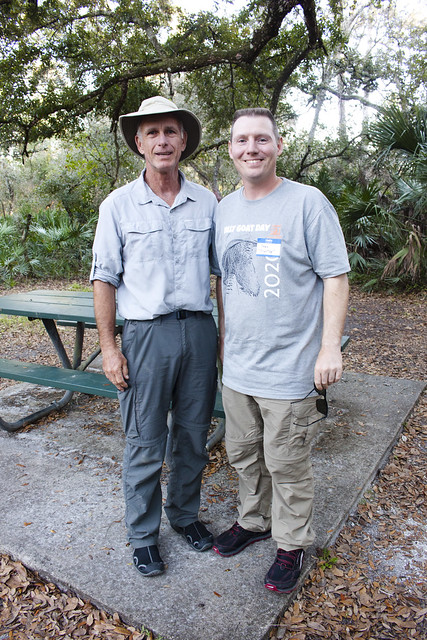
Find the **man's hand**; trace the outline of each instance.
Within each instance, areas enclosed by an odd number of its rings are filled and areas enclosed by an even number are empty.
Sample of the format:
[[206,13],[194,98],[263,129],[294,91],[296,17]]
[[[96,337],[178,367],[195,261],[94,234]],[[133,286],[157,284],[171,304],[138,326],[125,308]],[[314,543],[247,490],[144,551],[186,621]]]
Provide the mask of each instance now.
[[129,373],[126,359],[118,347],[104,351],[103,352],[103,370],[107,378],[116,386],[119,391],[124,391],[128,386],[127,381],[129,378]]
[[325,389],[332,384],[339,381],[342,376],[343,367],[342,362],[341,348],[326,346],[321,348],[316,363],[314,373],[314,382],[317,389],[320,390]]

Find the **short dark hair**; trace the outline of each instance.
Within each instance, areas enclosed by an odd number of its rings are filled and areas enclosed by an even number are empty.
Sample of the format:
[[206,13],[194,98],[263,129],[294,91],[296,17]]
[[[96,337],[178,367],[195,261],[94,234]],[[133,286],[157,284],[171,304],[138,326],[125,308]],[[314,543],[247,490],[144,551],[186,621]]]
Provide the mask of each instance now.
[[256,107],[254,108],[248,108],[240,109],[235,112],[233,116],[230,135],[230,140],[232,140],[233,130],[235,122],[241,117],[246,116],[251,117],[260,116],[267,117],[271,121],[273,128],[274,135],[277,141],[279,140],[280,136],[277,124],[275,119],[271,111],[265,108]]

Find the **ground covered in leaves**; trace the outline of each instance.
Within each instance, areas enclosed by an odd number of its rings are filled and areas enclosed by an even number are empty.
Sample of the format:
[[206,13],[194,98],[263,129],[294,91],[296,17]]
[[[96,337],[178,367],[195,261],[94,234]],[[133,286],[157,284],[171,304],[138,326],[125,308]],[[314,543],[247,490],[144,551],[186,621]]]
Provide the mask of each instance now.
[[[270,640],[352,640],[361,639],[394,640],[425,639],[427,635],[427,598],[425,585],[427,580],[426,434],[427,396],[425,392],[407,423],[389,461],[331,549],[319,550],[318,564],[288,609],[270,632]],[[117,615],[109,615],[70,593],[62,593],[55,585],[44,582],[21,564],[4,555],[0,559],[0,640],[33,640],[41,638],[128,640],[147,640],[153,637],[150,632],[125,626]],[[352,337],[345,354],[345,368],[352,371],[418,380],[426,380],[426,300],[418,294],[404,295],[367,294],[352,288],[346,332]],[[47,361],[51,358],[43,329],[22,320],[0,319],[0,356]],[[207,474],[227,461],[221,444],[212,452]],[[64,283],[50,282],[36,288],[63,288]],[[0,388],[10,382],[0,380]],[[71,339],[65,330],[65,341]],[[97,340],[93,333],[89,341]]]

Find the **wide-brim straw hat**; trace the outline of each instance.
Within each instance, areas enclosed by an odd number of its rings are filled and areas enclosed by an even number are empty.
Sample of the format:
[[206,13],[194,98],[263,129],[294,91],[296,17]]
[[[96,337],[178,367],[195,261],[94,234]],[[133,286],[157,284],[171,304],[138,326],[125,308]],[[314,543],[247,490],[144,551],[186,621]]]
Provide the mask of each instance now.
[[142,119],[147,116],[165,115],[167,114],[175,117],[182,122],[187,135],[187,142],[186,147],[181,155],[181,160],[185,159],[193,153],[199,145],[202,133],[201,128],[201,124],[197,117],[190,111],[186,109],[178,108],[172,101],[161,96],[156,96],[143,100],[138,111],[126,114],[119,117],[119,127],[125,141],[130,150],[139,157],[144,157],[138,150],[136,145],[135,138],[139,125]]

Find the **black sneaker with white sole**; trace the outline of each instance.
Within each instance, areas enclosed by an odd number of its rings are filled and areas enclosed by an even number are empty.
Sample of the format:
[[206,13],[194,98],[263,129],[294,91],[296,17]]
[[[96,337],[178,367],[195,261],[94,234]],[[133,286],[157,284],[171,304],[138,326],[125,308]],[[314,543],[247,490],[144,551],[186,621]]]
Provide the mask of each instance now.
[[213,536],[201,522],[196,521],[184,527],[180,527],[175,525],[171,525],[176,532],[182,535],[188,544],[195,550],[199,552],[205,551],[211,548],[213,544]]
[[133,560],[135,567],[142,575],[147,577],[161,574],[165,571],[165,567],[160,555],[157,545],[152,545],[144,547],[133,549]]

